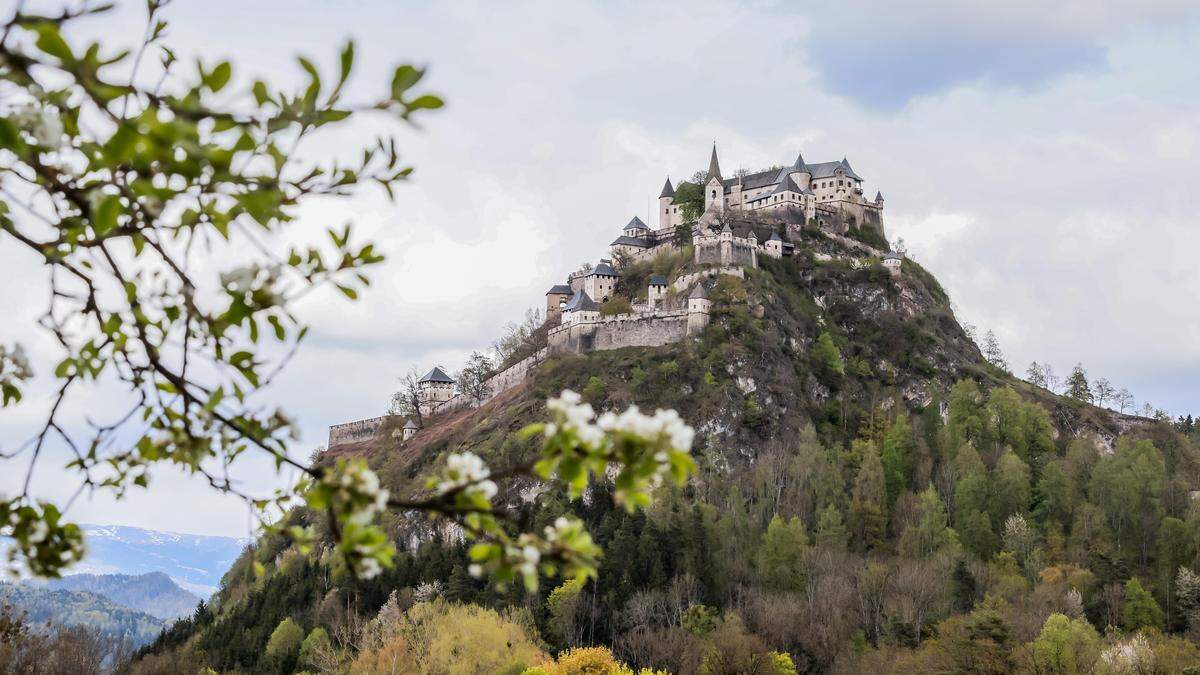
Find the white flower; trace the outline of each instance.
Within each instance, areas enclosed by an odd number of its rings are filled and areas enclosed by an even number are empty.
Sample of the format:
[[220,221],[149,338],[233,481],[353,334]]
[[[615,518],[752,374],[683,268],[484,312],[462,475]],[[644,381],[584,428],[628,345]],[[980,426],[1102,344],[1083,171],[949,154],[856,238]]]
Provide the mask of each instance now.
[[382,571],[382,567],[376,559],[367,557],[360,560],[357,569],[359,577],[364,580],[373,578],[379,575]]
[[477,578],[481,577],[483,573],[483,569],[481,565],[477,564],[471,564],[468,568],[468,572],[471,577]]
[[49,527],[43,520],[37,520],[33,522],[32,531],[28,534],[27,539],[28,543],[37,544],[46,540],[49,534]]

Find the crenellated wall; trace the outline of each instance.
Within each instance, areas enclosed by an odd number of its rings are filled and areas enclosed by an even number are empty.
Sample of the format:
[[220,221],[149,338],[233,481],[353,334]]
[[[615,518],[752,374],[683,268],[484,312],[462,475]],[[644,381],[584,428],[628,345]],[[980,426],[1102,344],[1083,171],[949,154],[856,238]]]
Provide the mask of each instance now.
[[646,314],[624,314],[606,317],[599,321],[564,325],[552,330],[548,337],[548,349],[551,354],[566,353],[579,353],[642,346],[658,346],[680,341],[687,335],[688,311],[671,311]]
[[366,440],[375,437],[389,417],[385,416],[334,425],[329,428],[329,433],[327,447],[331,448],[336,445]]

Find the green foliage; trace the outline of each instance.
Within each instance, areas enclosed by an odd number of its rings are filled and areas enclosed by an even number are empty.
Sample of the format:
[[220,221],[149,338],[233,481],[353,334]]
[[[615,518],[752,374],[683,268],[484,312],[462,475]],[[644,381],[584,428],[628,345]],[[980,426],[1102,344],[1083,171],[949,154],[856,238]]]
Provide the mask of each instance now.
[[612,316],[620,314],[627,314],[632,312],[631,304],[629,299],[625,297],[614,295],[605,300],[601,303],[600,312],[602,316]]
[[583,588],[583,580],[573,579],[565,582],[553,590],[547,599],[546,605],[549,615],[548,626],[550,635],[562,646],[568,647],[577,645],[576,626],[576,621],[579,609],[580,595]]
[[804,588],[806,577],[806,561],[808,542],[803,523],[795,517],[785,521],[776,514],[771,520],[763,537],[757,553],[757,564],[760,577],[765,587],[783,591],[796,591]]
[[914,463],[915,440],[906,416],[899,414],[888,429],[882,441],[881,459],[888,504],[894,503],[898,495],[909,487]]
[[1130,578],[1125,585],[1125,597],[1121,609],[1121,622],[1124,629],[1131,632],[1144,628],[1155,628],[1161,630],[1163,626],[1163,612],[1151,594],[1145,590],[1137,578]]
[[281,672],[293,672],[298,659],[301,646],[305,638],[303,628],[295,623],[290,617],[282,620],[272,633],[265,648],[265,654],[269,661]]
[[906,528],[899,542],[899,550],[901,554],[913,558],[927,558],[939,552],[956,550],[959,545],[958,536],[947,524],[945,508],[934,488],[930,486],[919,494],[916,520]]
[[1057,675],[1075,675],[1088,672],[1099,653],[1099,637],[1094,627],[1084,618],[1071,619],[1062,614],[1055,613],[1048,617],[1040,634],[1030,645],[1031,657],[1036,672]]
[[691,634],[701,637],[708,636],[719,624],[719,610],[705,605],[695,604],[685,609],[680,617],[681,626]]
[[818,373],[821,373],[830,378],[840,376],[844,373],[841,353],[833,342],[831,335],[827,332],[822,332],[817,339],[812,348],[811,355]]
[[603,399],[607,390],[607,386],[604,380],[598,376],[591,376],[582,392],[588,401],[599,402]]
[[703,187],[696,183],[683,181],[676,187],[673,203],[680,206],[684,222],[694,222],[704,211],[704,198]]
[[315,668],[318,664],[314,661],[319,656],[332,650],[332,644],[328,634],[324,628],[318,626],[311,631],[301,644],[299,655],[299,667],[305,669]]

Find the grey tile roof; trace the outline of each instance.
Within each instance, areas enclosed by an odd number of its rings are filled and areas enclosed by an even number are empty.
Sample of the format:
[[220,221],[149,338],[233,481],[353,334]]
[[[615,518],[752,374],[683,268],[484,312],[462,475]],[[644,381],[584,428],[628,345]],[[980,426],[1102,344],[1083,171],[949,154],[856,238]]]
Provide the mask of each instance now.
[[877,191],[877,193],[875,197],[875,202],[879,202],[883,201],[883,197],[881,193],[882,192]]
[[601,307],[585,292],[581,290],[576,292],[571,299],[563,309],[564,312],[585,311],[598,311]]
[[403,428],[407,430],[412,430],[419,429],[418,425],[414,421],[410,419],[405,423]]
[[696,284],[689,295],[689,299],[707,299],[708,297],[707,289],[705,288],[705,284],[702,282]]
[[649,280],[649,285],[667,285],[667,280],[665,276],[661,275],[652,275]]
[[904,258],[900,254],[894,251],[890,251],[882,257],[885,260],[901,260]]
[[623,235],[613,241],[610,245],[626,245],[637,246],[643,248],[647,248],[650,246],[649,242],[645,239]]
[[572,296],[573,292],[570,286],[563,284],[556,284],[547,291],[546,295],[553,295],[551,294],[560,295],[564,294]]
[[674,189],[668,176],[662,190],[659,196],[660,198],[667,197],[673,197],[675,193]]
[[589,272],[589,276],[607,276],[616,277],[620,275],[606,262],[602,262]]
[[772,233],[768,240],[771,241],[782,241],[781,238],[777,232],[772,232]]
[[715,143],[713,145],[708,172],[705,179],[706,185],[712,178],[716,177],[719,180],[723,180],[721,175]]
[[802,156],[802,152],[798,152],[797,158],[793,165],[792,169],[799,170],[803,170],[806,165]]
[[447,375],[440,367],[435,366],[435,367],[419,380],[419,382],[453,383],[455,381]]
[[645,223],[641,221],[639,217],[635,216],[622,228],[623,230],[642,229],[649,229]]

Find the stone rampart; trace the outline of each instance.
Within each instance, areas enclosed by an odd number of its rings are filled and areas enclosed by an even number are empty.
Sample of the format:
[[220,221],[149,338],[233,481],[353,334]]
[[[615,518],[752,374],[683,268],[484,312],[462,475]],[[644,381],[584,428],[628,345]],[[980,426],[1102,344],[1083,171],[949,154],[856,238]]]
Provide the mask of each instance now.
[[740,266],[725,266],[727,267],[711,268],[702,270],[688,274],[679,276],[672,284],[672,290],[676,292],[680,292],[690,287],[698,280],[717,276],[718,275],[728,275],[737,277],[741,279],[745,278],[744,268]]
[[330,426],[327,447],[370,439],[377,435],[389,417],[385,415],[378,417]]
[[550,354],[584,352],[642,346],[659,346],[680,341],[687,335],[687,311],[672,311],[647,314],[622,314],[603,318],[599,321],[564,325],[552,330],[548,337]]

